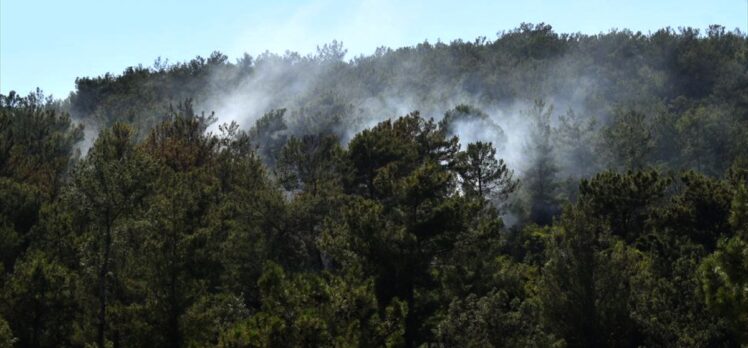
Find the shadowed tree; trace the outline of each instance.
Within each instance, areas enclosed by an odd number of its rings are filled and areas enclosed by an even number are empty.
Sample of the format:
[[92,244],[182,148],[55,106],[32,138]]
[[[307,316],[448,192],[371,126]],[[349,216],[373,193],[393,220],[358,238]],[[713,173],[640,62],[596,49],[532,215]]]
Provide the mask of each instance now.
[[465,151],[458,153],[455,168],[459,176],[462,190],[467,195],[481,198],[489,201],[493,201],[500,205],[506,202],[510,194],[514,192],[519,186],[518,182],[513,177],[513,172],[507,166],[503,159],[496,159],[496,149],[489,143],[478,142],[469,144]]
[[607,127],[604,132],[608,151],[612,154],[610,166],[623,168],[629,170],[639,170],[645,167],[652,153],[654,146],[653,134],[652,127],[647,117],[644,113],[632,110],[617,109],[614,114],[614,119],[611,125]]
[[336,261],[345,264],[359,261],[363,266],[364,272],[374,278],[377,297],[382,307],[396,299],[405,301],[408,308],[405,333],[405,346],[413,346],[427,340],[433,334],[423,325],[431,312],[424,292],[433,280],[430,270],[435,262],[462,247],[459,241],[470,233],[468,227],[479,214],[479,207],[467,198],[457,194],[454,173],[451,169],[456,161],[457,138],[449,138],[430,120],[424,120],[416,113],[391,121],[386,121],[369,130],[365,130],[353,139],[349,145],[348,155],[352,163],[354,173],[349,188],[354,194],[344,208],[341,221],[331,223],[323,235],[323,247]]
[[[75,170],[70,194],[63,197],[67,207],[73,211],[75,221],[82,230],[81,261],[91,270],[84,273],[91,276],[87,283],[96,287],[95,293],[98,302],[96,343],[103,348],[109,340],[114,339],[115,346],[119,346],[117,325],[108,322],[110,308],[110,303],[117,303],[122,300],[122,291],[112,291],[114,287],[121,288],[129,275],[126,271],[134,261],[132,255],[131,233],[138,233],[131,229],[139,224],[144,214],[144,201],[153,189],[151,183],[155,173],[154,167],[135,146],[134,132],[131,127],[118,123],[111,128],[101,132],[87,157]],[[106,337],[110,331],[114,331],[113,337]]]
[[708,308],[728,320],[731,329],[737,340],[742,344],[746,344],[748,340],[748,192],[745,185],[740,185],[738,189],[732,204],[730,223],[735,235],[728,239],[721,240],[716,251],[704,259],[698,270],[699,290]]
[[553,218],[559,211],[559,201],[558,192],[559,184],[557,180],[558,167],[556,163],[552,141],[551,118],[552,106],[547,107],[544,101],[536,100],[533,107],[522,115],[529,118],[532,123],[528,139],[525,148],[527,166],[523,173],[523,187],[528,217],[530,221],[540,225],[547,225],[551,223]]

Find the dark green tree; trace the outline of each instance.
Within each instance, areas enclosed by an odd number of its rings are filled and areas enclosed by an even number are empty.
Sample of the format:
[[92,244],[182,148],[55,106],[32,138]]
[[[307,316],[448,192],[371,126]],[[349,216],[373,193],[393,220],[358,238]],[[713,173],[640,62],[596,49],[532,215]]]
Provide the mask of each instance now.
[[730,222],[735,234],[732,238],[721,240],[717,250],[711,255],[704,259],[698,270],[699,291],[709,309],[726,318],[732,331],[739,343],[744,344],[748,341],[748,295],[745,290],[748,285],[748,190],[742,184],[738,189],[733,201]]
[[558,125],[554,130],[555,139],[559,146],[557,151],[562,172],[575,178],[584,177],[588,176],[596,172],[599,168],[599,162],[600,158],[595,154],[598,147],[599,138],[597,119],[593,117],[585,117],[569,109],[566,113],[558,117]]
[[80,260],[85,266],[83,272],[86,284],[90,284],[97,299],[97,309],[88,314],[97,318],[96,329],[96,343],[103,348],[108,340],[119,339],[118,325],[109,322],[110,303],[121,303],[128,276],[127,271],[135,261],[132,255],[137,248],[133,249],[134,235],[138,234],[137,227],[143,224],[144,207],[145,201],[153,189],[151,184],[155,175],[155,166],[136,149],[133,129],[127,125],[115,124],[112,128],[102,131],[85,160],[81,162],[74,172],[71,191],[62,198],[64,202],[74,213],[74,220],[77,224],[80,243]]
[[341,276],[326,274],[288,274],[279,266],[271,263],[266,265],[262,276],[258,282],[261,292],[261,309],[246,320],[239,323],[223,332],[218,347],[271,347],[281,345],[302,346],[306,347],[350,345],[368,347],[401,346],[404,327],[405,306],[401,303],[396,302],[390,305],[380,314],[374,294],[372,282],[352,273]]
[[288,138],[288,128],[284,116],[287,109],[277,109],[269,112],[262,116],[249,131],[249,136],[254,146],[258,148],[258,152],[263,160],[270,166],[273,167],[277,159],[282,148],[285,144]]
[[604,134],[606,143],[606,147],[611,154],[610,166],[630,170],[639,170],[644,168],[648,162],[655,145],[652,132],[652,126],[647,116],[642,112],[631,110],[617,109],[614,114],[614,118],[612,124],[607,127]]
[[553,239],[548,249],[549,260],[543,268],[539,294],[545,322],[554,334],[564,339],[569,346],[576,347],[623,345],[627,346],[638,345],[642,338],[636,323],[629,310],[640,277],[644,277],[648,271],[650,262],[646,256],[622,242],[611,238],[609,226],[582,208],[572,208],[567,210],[558,225]]
[[460,152],[457,156],[456,170],[459,175],[461,187],[463,191],[466,195],[477,197],[502,204],[508,199],[509,195],[515,191],[518,187],[518,182],[513,177],[513,172],[507,166],[503,159],[496,159],[496,149],[489,143],[478,142],[469,144],[464,152]]
[[46,347],[79,345],[83,342],[76,341],[75,331],[80,322],[79,312],[80,304],[76,298],[78,283],[78,276],[67,268],[53,261],[49,260],[45,254],[37,251],[28,253],[18,262],[12,273],[4,284],[2,291],[2,313],[3,317],[9,318],[10,329],[17,340],[16,344],[20,347]]
[[343,177],[346,173],[343,150],[340,146],[336,137],[319,135],[307,135],[300,138],[291,137],[281,150],[277,164],[277,170],[279,179],[286,190],[300,190],[315,195],[332,187],[341,186]]
[[470,214],[462,197],[456,195],[453,173],[449,170],[457,152],[457,139],[446,137],[433,122],[422,119],[418,114],[412,114],[393,121],[386,121],[369,130],[365,130],[351,141],[348,152],[354,172],[349,188],[355,195],[344,209],[342,221],[333,224],[325,231],[326,249],[338,262],[348,263],[355,259],[362,264],[365,274],[374,276],[376,293],[381,307],[398,298],[408,305],[405,335],[405,346],[411,346],[426,339],[427,332],[422,329],[423,320],[428,314],[427,307],[422,307],[417,294],[432,280],[428,270],[438,256],[453,250]]
[[527,213],[529,221],[541,225],[551,224],[553,217],[559,213],[559,185],[557,177],[558,169],[556,162],[552,140],[552,131],[551,124],[552,106],[547,106],[543,100],[536,100],[532,108],[523,114],[531,123],[528,140],[525,147],[526,157],[526,163],[522,181]]
[[645,234],[645,227],[654,210],[664,199],[665,191],[672,181],[653,170],[648,171],[630,172],[626,174],[621,174],[610,172],[602,172],[589,179],[581,180],[579,187],[579,202],[583,203],[590,213],[599,217],[608,223],[612,234],[623,238],[630,242],[634,241]]

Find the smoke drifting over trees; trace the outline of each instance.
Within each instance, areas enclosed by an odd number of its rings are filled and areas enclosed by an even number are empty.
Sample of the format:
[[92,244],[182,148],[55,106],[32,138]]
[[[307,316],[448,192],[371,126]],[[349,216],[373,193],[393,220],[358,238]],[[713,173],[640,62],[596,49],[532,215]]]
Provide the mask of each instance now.
[[490,40],[422,43],[412,47],[377,49],[374,54],[348,58],[343,43],[332,41],[306,57],[296,53],[245,55],[233,61],[219,52],[174,65],[159,59],[150,67],[130,67],[120,74],[77,78],[75,91],[65,100],[45,99],[40,91],[25,97],[0,95],[0,342],[25,347],[60,346],[415,346],[425,344],[452,346],[731,346],[746,344],[745,300],[748,163],[748,36],[716,25],[704,30],[667,28],[647,35],[623,30],[594,35],[556,33],[546,24],[523,24]]
[[[446,112],[460,105],[467,105],[487,115],[487,119],[498,126],[505,137],[476,132],[465,121],[453,127],[463,139],[491,141],[499,148],[499,155],[516,168],[524,166],[520,158],[530,124],[521,113],[532,108],[535,100],[542,100],[557,111],[551,119],[556,127],[559,117],[570,111],[576,117],[575,122],[595,122],[597,133],[602,134],[624,114],[636,111],[648,123],[674,127],[675,120],[659,121],[669,113],[682,113],[696,105],[723,110],[741,98],[741,43],[744,37],[715,26],[702,33],[693,29],[664,29],[649,35],[619,30],[601,35],[557,34],[547,25],[524,24],[517,29],[500,33],[498,39],[491,41],[481,38],[469,42],[433,43],[425,42],[414,47],[394,49],[380,48],[372,56],[359,56],[347,61],[342,43],[334,42],[318,47],[317,54],[304,56],[294,53],[278,55],[267,53],[255,57],[245,55],[232,63],[221,53],[173,65],[158,61],[150,68],[130,67],[121,75],[78,79],[77,90],[70,99],[72,116],[91,122],[95,120],[105,127],[117,120],[135,121],[139,128],[147,129],[166,114],[168,106],[193,97],[195,109],[215,113],[217,121],[210,129],[216,132],[218,125],[234,121],[247,130],[265,114],[274,110],[287,109],[284,118],[289,136],[332,132],[345,143],[358,132],[379,122],[417,110],[425,117],[440,120]],[[661,149],[652,149],[652,155],[678,169],[688,165],[675,162],[679,156],[660,144]],[[598,168],[611,167],[615,154],[611,153],[608,159],[599,152]],[[585,145],[606,147],[602,150],[619,151],[611,144],[601,145],[603,135]],[[577,165],[564,155],[562,169],[571,173]],[[611,134],[632,135],[610,129]]]

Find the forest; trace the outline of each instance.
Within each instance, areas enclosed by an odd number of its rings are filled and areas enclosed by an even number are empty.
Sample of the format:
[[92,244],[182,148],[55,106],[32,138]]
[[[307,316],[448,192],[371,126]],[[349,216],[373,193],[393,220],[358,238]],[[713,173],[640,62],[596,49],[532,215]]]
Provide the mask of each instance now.
[[386,48],[348,59],[343,43],[335,41],[318,47],[315,54],[246,54],[233,60],[219,52],[176,64],[157,58],[152,66],[132,66],[119,73],[75,79],[75,91],[62,98],[46,97],[40,88],[26,95],[12,92],[0,97],[0,347],[748,347],[748,34],[715,25],[705,29],[666,28],[650,33],[615,30],[595,35],[557,33],[549,24],[522,24],[518,28],[469,41],[425,42],[410,47]]

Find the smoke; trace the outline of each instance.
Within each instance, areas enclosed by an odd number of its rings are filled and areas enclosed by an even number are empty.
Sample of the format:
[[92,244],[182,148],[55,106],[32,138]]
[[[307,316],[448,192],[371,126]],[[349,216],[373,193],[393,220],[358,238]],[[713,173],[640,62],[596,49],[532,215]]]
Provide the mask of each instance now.
[[[335,41],[317,47],[316,52],[304,55],[288,51],[281,55],[267,51],[254,58],[246,54],[235,62],[210,67],[204,86],[195,89],[194,85],[184,91],[168,91],[169,95],[194,97],[195,111],[214,112],[217,120],[207,131],[216,133],[221,124],[234,122],[247,131],[265,114],[274,110],[287,109],[283,119],[288,127],[286,134],[298,136],[308,134],[335,133],[344,145],[358,133],[383,121],[418,111],[426,118],[442,120],[447,112],[460,105],[470,105],[486,115],[484,120],[455,120],[452,133],[460,137],[462,146],[476,141],[491,142],[497,149],[497,155],[505,160],[511,168],[521,173],[525,169],[524,152],[531,123],[523,113],[532,107],[535,98],[541,98],[554,107],[553,122],[557,122],[557,116],[570,108],[582,116],[605,122],[611,105],[639,97],[618,93],[617,98],[611,98],[611,90],[628,90],[614,86],[612,76],[605,76],[586,53],[572,50],[564,54],[508,64],[501,61],[508,59],[496,46],[500,39],[496,43],[484,42],[447,44],[426,42],[413,46],[395,49],[379,48],[371,55],[360,55],[347,60],[348,53],[341,42]],[[267,36],[259,42],[275,42],[267,46],[277,51],[297,45],[288,39],[299,34],[303,43],[297,43],[303,48],[318,37],[305,36],[303,29],[315,20],[315,14],[326,10],[324,3],[317,2],[290,15],[286,21],[280,21],[248,37]],[[351,29],[344,37],[356,43],[374,42],[383,36],[397,35],[399,24],[383,25],[384,35],[373,32],[364,14],[380,10],[388,2],[365,1],[346,9],[351,16],[340,16],[340,22],[331,24],[334,33]],[[79,146],[84,154],[92,142],[98,126],[86,123],[86,140]],[[572,157],[559,156],[560,168],[576,167]],[[631,76],[642,80],[647,76]]]
[[[319,47],[316,54],[304,56],[289,52],[281,56],[266,52],[251,62],[251,69],[240,70],[233,76],[227,76],[223,70],[212,77],[210,85],[224,84],[228,81],[238,81],[228,89],[207,91],[196,106],[197,110],[214,111],[218,121],[209,130],[216,131],[219,124],[236,122],[244,129],[250,129],[259,118],[270,111],[283,108],[287,110],[285,117],[291,136],[327,132],[335,132],[344,144],[359,132],[385,120],[419,111],[423,117],[442,120],[446,112],[460,105],[469,105],[484,113],[485,119],[456,120],[453,125],[453,134],[459,137],[462,145],[478,141],[491,142],[497,149],[497,156],[504,159],[511,167],[521,172],[524,168],[523,154],[531,121],[522,113],[532,107],[534,101],[529,98],[520,100],[508,98],[495,99],[478,86],[465,81],[456,84],[435,72],[433,81],[421,81],[416,78],[424,75],[423,69],[429,65],[423,60],[426,55],[397,55],[388,49],[382,49],[372,57],[361,57],[345,62],[343,58],[346,52],[341,43],[335,42]],[[553,63],[560,68],[544,69],[553,73],[538,80],[545,90],[560,91],[554,95],[540,95],[549,104],[554,105],[554,123],[560,110],[578,110],[586,115],[594,115],[586,101],[601,88],[602,83],[593,77],[575,74],[567,60]],[[361,70],[366,70],[369,80],[361,80]],[[437,53],[435,47],[427,44],[433,55]]]
[[79,151],[81,155],[85,157],[90,149],[93,145],[97,138],[100,130],[100,128],[92,119],[84,118],[76,118],[72,121],[78,124],[83,125],[83,139],[74,145],[74,150]]
[[[662,96],[669,92],[670,74],[633,47],[632,57],[611,54],[611,47],[641,37],[628,32],[614,32],[599,36],[557,35],[548,26],[522,24],[517,30],[500,33],[496,42],[478,39],[473,42],[424,43],[393,49],[382,47],[370,55],[359,55],[351,58],[341,42],[336,41],[317,47],[316,52],[304,55],[288,51],[280,55],[267,51],[254,58],[246,54],[234,63],[227,63],[221,55],[207,63],[200,59],[187,65],[197,71],[198,78],[177,80],[191,85],[167,91],[168,98],[194,97],[195,110],[215,113],[218,121],[208,129],[215,133],[221,124],[234,122],[247,131],[259,120],[270,111],[284,109],[282,123],[276,116],[273,130],[281,136],[262,134],[256,137],[262,152],[275,153],[288,136],[334,133],[344,146],[358,133],[383,121],[419,111],[422,116],[450,125],[452,134],[460,138],[461,146],[478,141],[494,143],[498,156],[522,179],[528,179],[532,164],[531,144],[543,144],[543,161],[554,161],[554,176],[571,183],[610,164],[612,156],[600,156],[598,149],[611,150],[601,140],[601,128],[608,126],[614,108],[621,106],[641,108],[649,115],[659,115],[667,109]],[[289,47],[305,49],[310,42],[325,42],[304,32],[325,7],[317,3],[291,15],[288,21],[276,23],[273,31],[253,33],[273,42],[274,51]],[[368,31],[372,23],[362,23],[368,16],[340,14],[341,22],[330,24],[337,30],[351,29],[343,38],[356,44],[376,42],[378,33]],[[554,107],[549,120],[553,132],[544,131],[540,137],[528,112],[536,105],[537,98]],[[350,10],[355,13],[378,12],[383,3],[366,1]],[[86,142],[80,145],[84,153],[90,145],[97,127],[87,125]],[[467,116],[448,118],[461,104],[472,107]],[[396,34],[397,26],[381,25],[387,36]],[[165,75],[165,89],[174,89],[168,71]],[[123,106],[131,104],[124,98]]]

